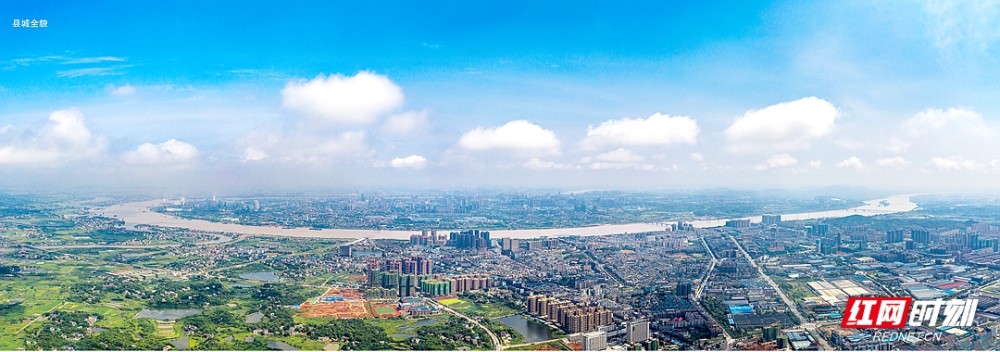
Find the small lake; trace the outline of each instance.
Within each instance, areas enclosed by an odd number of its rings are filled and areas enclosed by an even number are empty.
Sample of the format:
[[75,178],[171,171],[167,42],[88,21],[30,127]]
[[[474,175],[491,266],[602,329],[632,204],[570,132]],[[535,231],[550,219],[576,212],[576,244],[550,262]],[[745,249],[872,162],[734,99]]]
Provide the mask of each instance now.
[[437,320],[433,319],[423,319],[411,324],[411,325],[415,327],[423,326],[425,325],[429,325],[437,322]]
[[239,277],[246,280],[257,281],[269,283],[274,283],[281,282],[281,278],[273,272],[254,272],[250,273],[240,274]]
[[299,350],[293,346],[281,341],[272,340],[267,342],[266,347],[269,349],[278,350],[295,351]]
[[552,338],[550,328],[545,324],[524,316],[522,315],[513,315],[501,318],[494,319],[516,330],[524,336],[526,342],[535,342],[548,340]]
[[245,321],[246,323],[251,324],[259,323],[265,315],[261,312],[256,312],[246,316]]
[[134,318],[148,318],[156,320],[178,320],[190,316],[201,313],[202,309],[168,309],[162,310],[142,309]]

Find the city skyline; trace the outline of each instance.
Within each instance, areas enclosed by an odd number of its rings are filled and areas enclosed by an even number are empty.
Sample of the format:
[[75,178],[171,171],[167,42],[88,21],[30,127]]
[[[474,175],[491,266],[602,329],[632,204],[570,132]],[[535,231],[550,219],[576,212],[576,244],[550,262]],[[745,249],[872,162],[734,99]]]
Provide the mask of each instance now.
[[[190,3],[179,6],[106,2],[71,5],[43,2],[4,2],[0,12],[9,15],[0,38],[10,46],[0,57],[0,103],[5,107],[0,125],[0,174],[4,187],[92,187],[213,191],[274,191],[314,188],[394,188],[511,187],[572,188],[790,188],[844,185],[903,191],[997,191],[995,179],[1000,172],[1000,108],[996,103],[998,20],[1000,5],[988,2],[885,2],[711,4],[558,2],[538,3],[349,4],[303,3],[230,10],[224,3]],[[46,28],[11,27],[15,19],[46,19]]]

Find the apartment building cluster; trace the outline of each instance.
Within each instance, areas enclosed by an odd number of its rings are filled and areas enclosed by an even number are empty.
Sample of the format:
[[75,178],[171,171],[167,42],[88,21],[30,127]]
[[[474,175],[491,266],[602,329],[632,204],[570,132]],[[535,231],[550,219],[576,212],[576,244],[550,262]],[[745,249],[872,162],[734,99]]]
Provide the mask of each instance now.
[[527,300],[527,311],[531,314],[554,323],[558,325],[569,333],[578,333],[598,330],[599,327],[614,324],[613,313],[609,310],[601,307],[579,304],[574,302],[541,295],[530,295]]
[[400,259],[394,258],[382,261],[374,260],[369,262],[366,269],[367,283],[369,287],[397,290],[398,297],[405,297],[416,296],[418,292],[425,296],[435,297],[444,296],[453,296],[463,292],[489,288],[491,281],[488,275],[480,274],[473,274],[448,277],[441,275],[433,275],[433,262],[429,259],[418,257]]

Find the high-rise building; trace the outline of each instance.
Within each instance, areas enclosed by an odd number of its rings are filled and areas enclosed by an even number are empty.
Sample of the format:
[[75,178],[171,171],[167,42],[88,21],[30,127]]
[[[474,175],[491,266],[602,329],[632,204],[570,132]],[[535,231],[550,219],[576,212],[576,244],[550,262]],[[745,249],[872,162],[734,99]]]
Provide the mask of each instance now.
[[807,234],[814,235],[826,235],[829,231],[829,224],[814,224],[806,226]]
[[352,247],[349,245],[343,245],[339,247],[339,255],[342,257],[351,257],[352,255]]
[[648,340],[650,336],[649,325],[649,321],[644,319],[641,320],[633,321],[626,324],[626,342],[634,344],[635,343],[639,343]]
[[452,295],[451,285],[451,281],[447,280],[436,280],[432,279],[430,280],[422,280],[420,284],[421,292],[424,296],[429,297],[437,297],[448,296]]
[[692,289],[693,285],[691,281],[684,280],[678,283],[675,291],[675,295],[678,296],[685,297],[691,295],[693,290]]
[[763,215],[762,218],[762,223],[764,226],[779,225],[781,221],[781,215]]
[[918,243],[927,244],[931,244],[931,236],[929,231],[925,230],[911,230],[911,236],[914,241]]
[[454,232],[449,233],[449,244],[455,247],[463,249],[472,249],[479,250],[492,248],[492,243],[490,237],[490,233],[487,231],[473,230],[466,230],[468,231]]
[[583,334],[583,349],[587,351],[599,351],[608,349],[607,338],[607,333],[603,331],[591,331]]
[[520,243],[517,239],[509,238],[501,238],[500,242],[501,244],[501,253],[505,255],[512,255],[519,250]]
[[568,301],[542,296],[531,295],[528,299],[528,312],[542,318],[557,324],[569,333],[586,332],[596,330],[600,327],[614,324],[612,311],[601,307],[579,304]]
[[779,332],[779,324],[773,324],[762,328],[762,338],[764,342],[768,342],[777,340]]
[[904,238],[904,230],[890,230],[886,232],[886,243],[898,243],[903,242]]
[[728,220],[724,223],[726,227],[735,228],[745,228],[750,227],[750,220],[748,219],[736,219],[732,220]]

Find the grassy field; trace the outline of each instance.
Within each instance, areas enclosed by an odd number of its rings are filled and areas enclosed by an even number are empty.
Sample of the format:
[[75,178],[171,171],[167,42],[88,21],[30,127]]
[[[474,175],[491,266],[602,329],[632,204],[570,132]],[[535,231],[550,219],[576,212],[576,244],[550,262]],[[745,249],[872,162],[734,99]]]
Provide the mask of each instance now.
[[493,303],[478,303],[462,298],[449,298],[438,301],[441,303],[464,314],[488,318],[495,318],[518,313],[518,311],[514,309],[501,304]]

